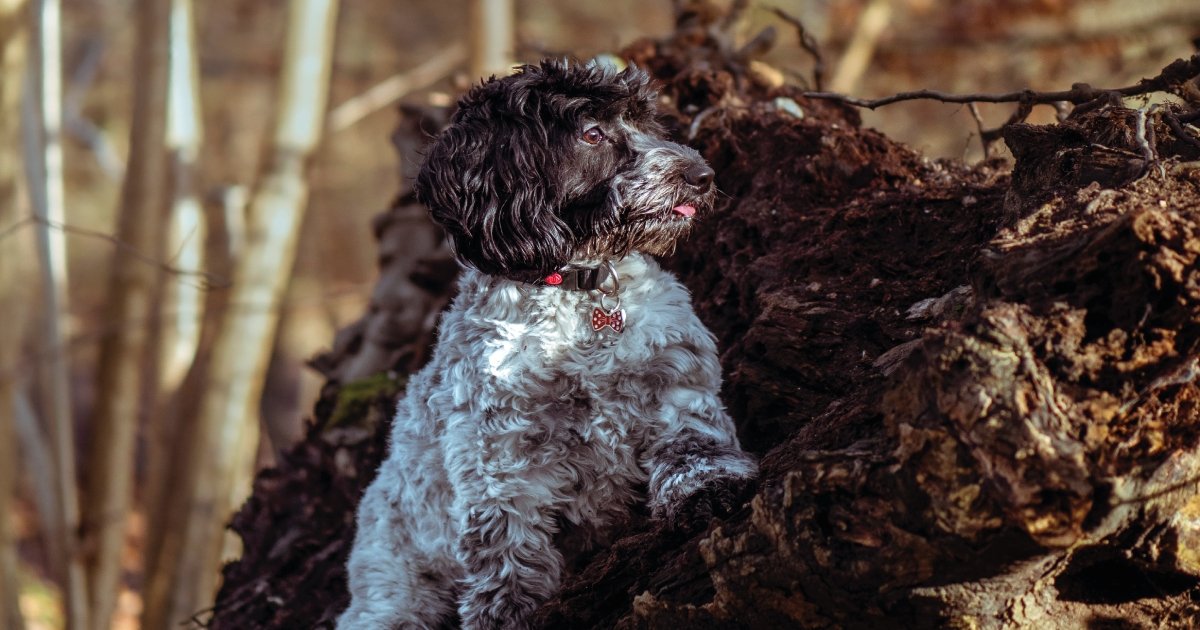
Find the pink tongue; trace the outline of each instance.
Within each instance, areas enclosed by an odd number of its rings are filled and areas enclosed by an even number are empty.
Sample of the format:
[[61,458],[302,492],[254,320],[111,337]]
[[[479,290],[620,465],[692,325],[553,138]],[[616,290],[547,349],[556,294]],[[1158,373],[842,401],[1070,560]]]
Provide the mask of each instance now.
[[673,211],[678,214],[686,217],[690,217],[694,216],[696,212],[696,208],[691,205],[683,204],[673,208]]

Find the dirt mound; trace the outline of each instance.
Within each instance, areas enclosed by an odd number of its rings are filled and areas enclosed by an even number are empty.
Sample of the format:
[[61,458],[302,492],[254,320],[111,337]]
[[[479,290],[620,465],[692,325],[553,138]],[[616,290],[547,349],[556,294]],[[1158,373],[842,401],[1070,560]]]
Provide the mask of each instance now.
[[[683,30],[670,41],[640,43],[626,53],[664,81],[665,107],[679,139],[697,147],[716,169],[725,201],[669,262],[691,288],[698,313],[719,337],[726,380],[725,398],[748,446],[764,456],[761,485],[749,506],[687,541],[638,522],[612,547],[585,560],[538,616],[540,627],[994,627],[1008,623],[1184,623],[1199,610],[1200,498],[1193,475],[1200,469],[1197,358],[1200,354],[1200,144],[1185,112],[1132,110],[1108,103],[1052,127],[1012,126],[1004,137],[1019,160],[1010,176],[1004,165],[933,162],[859,125],[856,112],[776,84],[703,29]],[[378,464],[397,380],[379,377],[353,388],[331,384],[316,413],[318,426],[278,469],[259,476],[254,496],[234,521],[247,555],[227,568],[212,627],[299,628],[327,622],[346,602],[343,565],[353,534],[353,505]],[[373,344],[412,344],[378,337],[346,345],[345,356],[358,356]],[[446,292],[443,283],[418,283],[431,297]]]

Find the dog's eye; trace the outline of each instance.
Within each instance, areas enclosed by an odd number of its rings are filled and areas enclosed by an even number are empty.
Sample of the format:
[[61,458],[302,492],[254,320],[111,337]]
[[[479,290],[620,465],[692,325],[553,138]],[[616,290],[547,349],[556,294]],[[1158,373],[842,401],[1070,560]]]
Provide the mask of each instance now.
[[596,145],[603,141],[606,137],[602,130],[597,126],[593,126],[588,129],[582,134],[581,139],[585,142],[592,145]]

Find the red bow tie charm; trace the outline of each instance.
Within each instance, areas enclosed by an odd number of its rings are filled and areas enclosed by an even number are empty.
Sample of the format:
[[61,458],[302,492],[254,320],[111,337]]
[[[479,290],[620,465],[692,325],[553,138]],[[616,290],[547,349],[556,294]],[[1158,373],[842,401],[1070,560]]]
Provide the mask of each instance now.
[[622,333],[625,325],[625,314],[624,309],[618,308],[611,311],[606,311],[599,307],[594,307],[592,314],[591,323],[594,332],[598,332],[607,327],[617,333]]

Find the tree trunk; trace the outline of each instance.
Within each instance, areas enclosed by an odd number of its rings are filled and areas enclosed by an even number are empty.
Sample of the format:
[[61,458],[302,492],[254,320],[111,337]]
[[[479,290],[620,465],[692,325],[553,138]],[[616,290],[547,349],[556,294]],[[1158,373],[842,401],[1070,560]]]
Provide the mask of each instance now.
[[30,183],[30,194],[38,221],[38,257],[43,289],[43,308],[40,344],[42,359],[40,370],[40,405],[49,419],[56,468],[57,514],[47,525],[50,551],[64,592],[67,629],[82,630],[87,627],[88,611],[86,580],[78,535],[80,519],[76,476],[75,429],[72,417],[67,350],[64,339],[68,326],[68,286],[66,245],[63,227],[65,222],[62,145],[61,8],[59,0],[40,0],[34,7],[38,38],[36,72],[32,74],[30,124],[26,128],[26,168]]
[[172,204],[166,234],[168,256],[179,273],[166,277],[163,303],[160,308],[162,325],[159,345],[157,398],[151,420],[147,425],[146,471],[143,480],[143,502],[148,526],[143,559],[145,567],[159,546],[166,523],[165,505],[172,460],[175,452],[174,439],[180,429],[180,416],[175,411],[184,378],[196,360],[205,313],[205,280],[203,276],[208,227],[203,207],[197,197],[196,168],[203,140],[198,61],[195,40],[193,4],[190,0],[171,0],[171,6],[166,145],[169,153]]
[[170,2],[166,0],[140,0],[137,4],[137,46],[134,60],[133,119],[137,122],[131,127],[130,152],[118,215],[117,238],[142,256],[116,249],[111,272],[105,321],[115,328],[105,337],[100,350],[98,393],[88,460],[89,468],[83,526],[91,553],[88,565],[89,588],[92,602],[92,627],[98,630],[108,628],[120,586],[120,563],[125,537],[125,523],[131,501],[135,438],[143,400],[153,400],[152,392],[155,384],[144,378],[152,361],[151,352],[161,269],[144,261],[162,259],[166,176],[165,132]]
[[486,78],[493,75],[504,76],[510,73],[515,53],[514,39],[515,29],[515,12],[512,0],[471,0],[469,13],[470,25],[470,72],[473,78]]
[[870,0],[868,4],[862,8],[852,35],[830,80],[829,87],[831,91],[851,94],[856,93],[862,77],[870,66],[871,59],[878,43],[888,25],[892,11],[892,0]]
[[171,585],[165,591],[149,593],[143,622],[146,627],[164,627],[188,618],[209,602],[214,593],[223,531],[234,506],[244,500],[250,475],[258,437],[258,405],[279,315],[280,304],[294,260],[307,197],[305,170],[308,156],[316,146],[323,128],[337,7],[335,0],[293,0],[290,5],[287,43],[280,94],[280,105],[268,171],[250,203],[247,240],[236,260],[230,302],[216,332],[194,433],[182,440],[188,446],[179,458],[184,465],[171,487],[184,489],[171,497],[168,519],[172,520],[149,579]]
[[167,228],[166,251],[174,268],[181,272],[168,277],[163,302],[164,310],[159,362],[160,372],[159,393],[168,396],[178,387],[196,355],[203,318],[204,285],[201,276],[207,233],[203,207],[197,195],[197,167],[203,139],[198,60],[195,42],[194,11],[191,0],[171,0],[166,140],[170,173],[172,204]]
[[[0,329],[0,627],[21,630],[25,625],[18,603],[19,588],[15,539],[11,514],[17,487],[17,450],[15,432],[16,395],[19,385],[21,350],[27,306],[33,297],[21,280],[30,269],[26,261],[32,259],[23,232],[0,235],[0,322],[5,322]],[[0,0],[0,231],[21,223],[27,205],[21,195],[20,178],[20,93],[23,86],[28,40],[28,3],[23,0]]]

